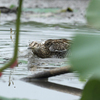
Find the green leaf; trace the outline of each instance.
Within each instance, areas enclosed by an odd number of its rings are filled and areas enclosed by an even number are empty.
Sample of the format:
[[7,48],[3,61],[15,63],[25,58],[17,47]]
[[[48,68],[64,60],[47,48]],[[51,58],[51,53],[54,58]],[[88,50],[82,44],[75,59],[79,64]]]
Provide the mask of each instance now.
[[100,80],[96,79],[90,79],[86,84],[83,91],[82,95],[81,100],[100,100]]
[[16,7],[15,5],[12,5],[8,8],[12,9]]
[[87,20],[90,25],[96,28],[100,28],[100,0],[91,0],[89,6],[87,10],[87,14],[86,17],[87,15]]
[[23,8],[23,11],[33,11],[35,13],[51,13],[49,12],[53,13],[56,13],[60,11],[62,9],[58,8]]
[[19,60],[20,63],[27,64],[27,61],[23,60]]
[[0,100],[30,100],[28,99],[22,98],[24,99],[16,98],[8,98],[0,96]]
[[100,35],[96,35],[82,34],[77,34],[74,39],[73,42],[70,52],[71,52],[71,54],[69,58],[71,65],[74,70],[79,72],[81,77],[84,78],[84,77],[86,78],[89,74],[93,73],[97,74],[98,77],[100,77],[99,70],[100,72]]

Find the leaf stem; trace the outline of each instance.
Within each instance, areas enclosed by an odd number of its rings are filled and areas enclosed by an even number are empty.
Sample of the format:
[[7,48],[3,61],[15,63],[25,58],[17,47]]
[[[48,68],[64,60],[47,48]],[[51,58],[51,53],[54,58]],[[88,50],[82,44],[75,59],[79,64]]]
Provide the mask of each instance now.
[[18,51],[18,47],[19,39],[19,35],[20,21],[21,12],[22,4],[23,0],[19,0],[19,6],[17,14],[16,27],[16,36],[15,34],[16,38],[15,36],[15,42],[14,55],[12,59],[11,59],[9,63],[8,63],[2,67],[0,68],[0,72],[1,72],[12,65],[16,60],[17,59]]

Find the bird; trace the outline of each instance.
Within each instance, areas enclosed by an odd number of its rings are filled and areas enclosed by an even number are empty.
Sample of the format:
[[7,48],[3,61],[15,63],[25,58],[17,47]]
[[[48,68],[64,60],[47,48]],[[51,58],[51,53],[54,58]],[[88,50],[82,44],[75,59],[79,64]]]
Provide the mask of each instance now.
[[49,39],[47,40],[43,43],[39,43],[35,41],[32,41],[29,45],[28,49],[32,49],[32,51],[37,57],[42,58],[49,58],[53,57],[64,58],[66,55],[68,51],[70,46],[71,40],[65,39]]

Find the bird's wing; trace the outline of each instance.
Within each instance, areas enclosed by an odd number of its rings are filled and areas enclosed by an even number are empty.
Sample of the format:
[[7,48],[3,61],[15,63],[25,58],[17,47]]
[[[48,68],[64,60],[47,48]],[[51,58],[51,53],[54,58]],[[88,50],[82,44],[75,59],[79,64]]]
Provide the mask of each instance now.
[[59,43],[52,43],[52,44],[49,48],[50,51],[53,52],[62,52],[67,51],[67,50],[69,46],[69,44],[65,42],[61,43],[63,42]]

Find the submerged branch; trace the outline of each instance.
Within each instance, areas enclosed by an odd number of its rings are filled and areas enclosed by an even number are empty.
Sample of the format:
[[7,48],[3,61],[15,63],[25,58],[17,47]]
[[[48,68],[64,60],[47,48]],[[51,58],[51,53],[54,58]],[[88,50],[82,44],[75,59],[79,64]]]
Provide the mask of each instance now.
[[48,71],[44,71],[34,74],[31,76],[23,78],[24,79],[32,80],[36,79],[40,79],[47,78],[58,75],[66,73],[68,73],[72,72],[69,66],[65,66],[67,67],[63,67],[52,69]]

